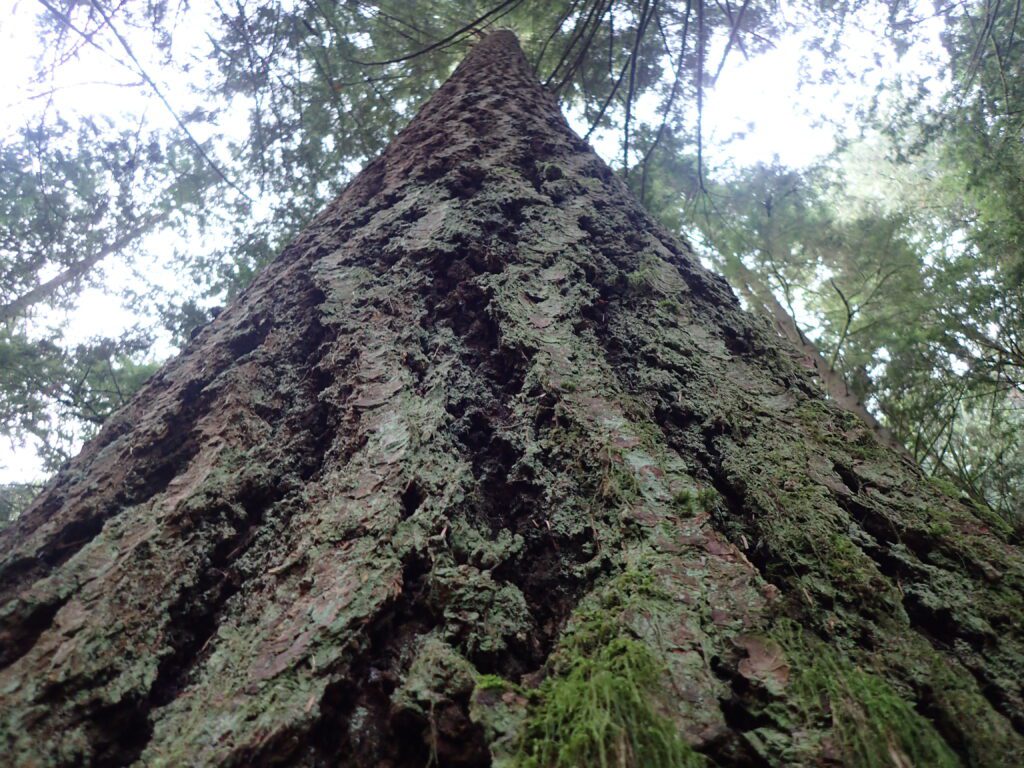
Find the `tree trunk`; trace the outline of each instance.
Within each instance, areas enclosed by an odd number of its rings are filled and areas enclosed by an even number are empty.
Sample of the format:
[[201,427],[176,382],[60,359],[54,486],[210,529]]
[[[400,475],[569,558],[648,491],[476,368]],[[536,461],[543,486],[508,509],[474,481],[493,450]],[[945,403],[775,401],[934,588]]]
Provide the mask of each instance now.
[[855,393],[851,392],[843,375],[826,360],[814,343],[803,334],[794,318],[775,296],[770,287],[763,285],[738,257],[732,260],[732,267],[739,275],[740,283],[737,287],[751,307],[758,308],[782,338],[786,339],[801,358],[804,366],[815,373],[826,393],[839,408],[860,418],[874,433],[880,443],[911,460],[911,454],[890,429],[881,423],[867,408]]
[[699,266],[689,249],[659,228],[563,119],[554,100],[537,85],[512,33],[486,37],[412,122],[251,286],[142,389],[2,536],[0,716],[9,763],[20,765],[644,765],[1020,766],[1022,758],[1022,557],[1006,530],[942,495],[852,416],[828,404],[765,326],[742,312],[726,284]]

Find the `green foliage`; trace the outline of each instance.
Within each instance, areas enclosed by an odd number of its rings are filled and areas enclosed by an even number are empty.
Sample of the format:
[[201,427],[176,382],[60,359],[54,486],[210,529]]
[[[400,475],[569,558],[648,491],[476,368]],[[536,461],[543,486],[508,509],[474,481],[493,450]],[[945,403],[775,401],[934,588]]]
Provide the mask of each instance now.
[[[25,125],[0,142],[0,310],[23,370],[46,368],[46,375],[11,375],[8,402],[32,400],[32,406],[4,414],[4,436],[18,443],[33,435],[48,454],[63,454],[105,409],[66,408],[66,391],[82,389],[67,345],[55,314],[74,307],[83,288],[100,284],[106,267],[122,273],[155,250],[172,262],[178,285],[147,283],[140,272],[119,300],[138,311],[148,333],[161,323],[181,346],[210,304],[229,301],[349,179],[354,171],[379,152],[441,83],[475,40],[472,27],[513,26],[542,78],[589,119],[613,130],[622,122],[624,93],[630,102],[663,89],[663,55],[686,45],[676,37],[690,12],[688,4],[662,3],[655,24],[653,4],[629,0],[578,13],[573,2],[521,2],[291,3],[271,2],[198,5],[169,10],[166,3],[49,5],[39,10],[38,75],[29,88],[46,95],[35,112],[25,107]],[[99,55],[127,96],[124,111],[101,118],[73,109],[53,109],[78,63]],[[669,132],[681,121],[692,80],[671,99]],[[52,432],[32,425],[59,410],[62,435],[51,445]],[[733,23],[722,10],[707,9],[706,28],[722,30]],[[768,14],[750,7],[742,29],[768,25]],[[651,130],[634,114],[631,121],[635,151]],[[205,32],[196,40],[180,34],[183,23]],[[633,63],[628,83],[608,75]],[[53,274],[65,275],[57,285],[46,287]],[[694,63],[691,45],[683,58]]]
[[672,500],[673,509],[678,513],[687,516],[695,516],[704,512],[710,511],[716,506],[717,494],[713,489],[705,488],[706,489],[694,490],[686,489],[675,494]]
[[[920,167],[888,163],[881,140],[850,147],[839,158],[838,169],[825,166],[800,173],[775,165],[749,168],[727,184],[712,188],[712,208],[697,222],[709,256],[754,309],[771,318],[777,309],[793,318],[851,392],[865,402],[928,471],[953,483],[957,493],[1012,520],[1021,508],[1024,473],[1024,380],[1014,351],[1024,343],[1024,303],[1010,273],[971,241],[957,206],[935,206],[936,199],[950,199],[950,177],[935,178],[930,159],[922,158]],[[880,173],[891,179],[889,197],[882,197],[875,187]]]
[[[65,313],[74,308],[83,289],[101,285],[107,266],[126,272],[144,249],[145,238],[187,218],[202,223],[208,178],[188,153],[183,153],[181,139],[136,125],[130,128],[116,127],[111,120],[86,117],[74,122],[61,116],[19,130],[0,140],[0,435],[12,445],[36,444],[46,469],[58,467],[155,368],[148,353],[152,340],[150,332],[111,330],[105,335],[102,327],[86,341],[68,342],[69,331],[80,339],[84,336],[68,326]],[[152,303],[154,288],[139,274],[124,301],[141,309]]]
[[25,435],[35,438],[45,467],[55,469],[70,457],[69,453],[80,440],[90,437],[113,411],[125,403],[156,369],[156,362],[139,360],[149,345],[148,337],[127,335],[117,340],[98,340],[65,350],[49,339],[31,341],[24,336],[7,332],[0,325],[0,432],[10,436]]
[[116,130],[108,123],[86,119],[75,127],[61,118],[43,127],[27,127],[0,143],[0,276],[0,321],[21,315],[23,308],[13,309],[12,304],[68,270],[75,278],[44,291],[24,308],[45,301],[62,307],[71,306],[84,278],[103,260],[117,251],[126,259],[133,254],[139,240],[174,210],[179,216],[197,212],[203,201],[195,192],[194,168],[183,167],[172,159],[177,149],[159,134],[141,134],[135,130]]
[[17,518],[36,496],[41,488],[41,485],[26,483],[9,483],[0,485],[0,528]]

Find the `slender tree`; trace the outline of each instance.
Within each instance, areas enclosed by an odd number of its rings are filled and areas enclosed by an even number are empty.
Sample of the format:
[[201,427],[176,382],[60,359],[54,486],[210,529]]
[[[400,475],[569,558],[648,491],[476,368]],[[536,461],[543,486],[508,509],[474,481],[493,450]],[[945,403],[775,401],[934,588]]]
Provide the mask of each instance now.
[[714,765],[1017,766],[1024,755],[1022,556],[1007,531],[935,490],[907,460],[881,446],[863,422],[827,403],[768,327],[743,313],[725,282],[701,268],[687,246],[662,231],[563,119],[553,98],[538,85],[511,32],[486,36],[413,121],[245,291],[137,394],[2,536],[0,718],[7,760],[18,765]]

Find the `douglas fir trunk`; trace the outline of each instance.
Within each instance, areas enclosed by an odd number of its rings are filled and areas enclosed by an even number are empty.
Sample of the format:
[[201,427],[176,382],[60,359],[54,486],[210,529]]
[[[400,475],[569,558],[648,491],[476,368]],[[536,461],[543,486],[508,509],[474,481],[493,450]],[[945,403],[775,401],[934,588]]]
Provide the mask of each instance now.
[[935,490],[907,461],[880,446],[864,423],[826,403],[769,330],[743,312],[725,283],[699,266],[688,247],[659,228],[563,119],[554,100],[537,84],[511,32],[487,36],[411,123],[257,280],[119,413],[3,536],[0,575],[0,746],[6,765],[287,765],[400,766],[709,765],[1018,766],[1022,764],[1022,558],[1010,531]]

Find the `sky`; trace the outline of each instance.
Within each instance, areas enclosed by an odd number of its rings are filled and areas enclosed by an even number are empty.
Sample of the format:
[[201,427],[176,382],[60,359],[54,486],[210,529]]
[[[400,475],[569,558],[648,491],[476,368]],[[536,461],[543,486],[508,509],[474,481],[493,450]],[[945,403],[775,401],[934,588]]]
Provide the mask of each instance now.
[[[834,150],[837,133],[854,131],[856,108],[868,102],[881,79],[901,71],[916,72],[934,65],[940,22],[937,18],[922,24],[924,43],[901,58],[879,44],[878,30],[884,25],[884,17],[861,16],[846,30],[843,62],[847,70],[862,73],[858,77],[825,84],[806,85],[806,73],[820,73],[825,66],[822,57],[806,54],[803,37],[794,34],[776,41],[774,49],[745,61],[734,50],[713,89],[707,93],[704,117],[706,154],[714,164],[740,166],[775,160],[791,167],[805,167]],[[132,79],[113,46],[109,55],[91,49],[54,81],[59,90],[48,96],[61,110],[101,116],[126,111],[145,111],[149,123],[171,125],[171,115],[148,99],[145,89],[118,86]],[[31,84],[38,43],[34,30],[39,3],[28,0],[0,0],[0,131],[0,137],[7,135],[39,108],[38,87]],[[154,246],[148,262],[135,265],[135,271],[113,262],[104,269],[103,282],[110,291],[88,287],[68,320],[66,338],[70,345],[100,333],[113,335],[132,326],[139,318],[116,298],[117,290],[138,280],[137,269],[156,282],[172,288],[176,276],[167,270],[167,251]],[[0,442],[0,482],[25,481],[42,477],[33,446],[11,446]],[[204,48],[204,25],[193,16],[182,18],[175,33],[173,55],[197,69],[206,64],[193,53]],[[185,81],[157,76],[159,85],[171,104],[192,102]],[[164,73],[151,49],[141,43],[135,48],[149,72]],[[614,138],[594,136],[595,149],[610,161],[617,152]],[[220,130],[244,132],[245,114],[228,115]],[[189,14],[201,14],[212,5],[203,0],[193,0]],[[166,339],[158,340],[155,357],[167,355],[171,348]],[[654,102],[637,106],[641,112],[656,109]],[[61,322],[64,316],[44,318],[39,322]],[[716,51],[711,50],[707,60],[717,61]]]

